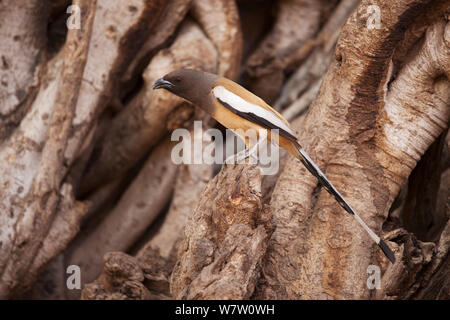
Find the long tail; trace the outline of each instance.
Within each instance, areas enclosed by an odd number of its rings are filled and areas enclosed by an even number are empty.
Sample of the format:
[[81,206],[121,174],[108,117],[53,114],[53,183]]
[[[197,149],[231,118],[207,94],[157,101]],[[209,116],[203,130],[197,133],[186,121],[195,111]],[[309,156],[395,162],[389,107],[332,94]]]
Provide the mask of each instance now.
[[326,189],[328,193],[332,195],[337,201],[348,213],[352,214],[361,226],[366,230],[369,235],[377,244],[381,249],[385,255],[391,262],[391,263],[395,263],[395,255],[383,240],[373,232],[361,218],[352,208],[345,200],[339,192],[334,186],[326,177],[320,169],[311,159],[306,152],[302,149],[300,145],[296,145],[299,153],[299,159],[310,172],[318,179],[322,186]]

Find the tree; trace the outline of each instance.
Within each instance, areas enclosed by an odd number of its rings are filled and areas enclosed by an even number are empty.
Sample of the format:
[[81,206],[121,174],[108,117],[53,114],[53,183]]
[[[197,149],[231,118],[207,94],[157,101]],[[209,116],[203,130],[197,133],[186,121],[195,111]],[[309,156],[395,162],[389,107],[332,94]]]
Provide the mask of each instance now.
[[[108,1],[104,0],[8,1],[0,3],[0,191],[0,297],[114,299],[209,299],[214,298],[257,299],[448,299],[450,295],[449,259],[450,227],[448,128],[450,117],[450,0],[319,0],[234,0]],[[151,90],[155,79],[182,66],[217,73],[240,82],[286,115],[304,148],[369,225],[386,239],[398,258],[395,264],[389,263],[360,228],[320,186],[299,161],[283,153],[277,175],[263,175],[256,165],[175,164],[171,159],[171,132],[178,127],[193,131],[193,120],[202,120],[203,129],[222,128],[207,115],[168,92]],[[67,277],[75,285],[78,270],[84,287],[83,291],[67,287]],[[379,290],[368,285],[380,270]]]

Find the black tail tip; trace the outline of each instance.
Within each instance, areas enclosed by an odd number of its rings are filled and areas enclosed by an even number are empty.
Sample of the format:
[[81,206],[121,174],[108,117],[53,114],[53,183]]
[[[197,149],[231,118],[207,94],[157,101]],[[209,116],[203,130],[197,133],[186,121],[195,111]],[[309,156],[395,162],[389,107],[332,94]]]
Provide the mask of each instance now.
[[378,242],[378,245],[381,249],[385,255],[390,261],[393,265],[395,262],[395,256],[391,249],[388,246],[383,240],[380,240],[379,244]]

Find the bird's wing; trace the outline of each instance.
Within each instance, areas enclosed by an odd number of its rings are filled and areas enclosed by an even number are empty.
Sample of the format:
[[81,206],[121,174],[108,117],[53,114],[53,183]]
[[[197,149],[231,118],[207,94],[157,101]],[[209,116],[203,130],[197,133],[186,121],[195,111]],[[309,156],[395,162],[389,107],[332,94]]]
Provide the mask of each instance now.
[[[229,90],[223,85],[218,84],[218,85],[214,87],[212,91],[215,98],[221,105],[235,114],[251,122],[268,129],[279,129],[279,135],[295,142],[297,141],[295,134],[290,128],[286,120],[274,110],[270,107],[255,103],[250,102],[239,95],[236,94]],[[246,90],[243,87],[242,90]]]

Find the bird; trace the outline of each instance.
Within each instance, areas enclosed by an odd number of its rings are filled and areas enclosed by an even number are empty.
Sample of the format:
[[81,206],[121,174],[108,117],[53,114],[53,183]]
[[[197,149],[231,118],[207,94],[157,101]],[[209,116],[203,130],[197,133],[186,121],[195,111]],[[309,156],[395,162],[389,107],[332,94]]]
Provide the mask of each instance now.
[[[156,80],[152,89],[164,89],[186,100],[207,112],[210,116],[227,128],[236,132],[242,132],[250,129],[267,131],[266,140],[278,141],[278,145],[286,150],[300,161],[306,168],[318,181],[330,195],[334,197],[339,204],[347,213],[351,214],[379,247],[391,263],[395,264],[395,255],[389,247],[363,220],[344,198],[341,194],[309,156],[302,147],[286,119],[262,99],[235,82],[231,80],[212,73],[191,69],[177,69]],[[247,147],[244,156],[248,156],[263,139],[253,146],[248,140],[244,140]],[[278,134],[277,139],[273,139],[272,134]]]

